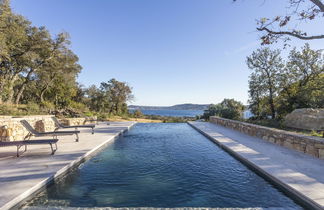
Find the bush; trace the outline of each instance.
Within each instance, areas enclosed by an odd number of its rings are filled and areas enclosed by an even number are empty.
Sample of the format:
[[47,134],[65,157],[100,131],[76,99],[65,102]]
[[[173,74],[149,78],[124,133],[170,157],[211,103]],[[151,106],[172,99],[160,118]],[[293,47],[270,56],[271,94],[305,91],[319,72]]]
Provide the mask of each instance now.
[[215,105],[213,104],[209,106],[207,110],[204,111],[203,118],[207,120],[208,120],[210,116],[217,116],[225,118],[230,119],[238,120],[242,118],[242,114],[245,108],[243,104],[240,102],[233,99],[225,99],[220,103]]
[[55,105],[52,103],[48,101],[44,101],[43,103],[42,101],[42,106],[46,109],[50,111],[56,110],[55,109]]
[[97,118],[99,120],[103,120],[104,121],[109,119],[110,115],[107,113],[98,113]]
[[134,117],[137,118],[143,117],[143,113],[138,109],[136,110],[135,111],[133,114]]

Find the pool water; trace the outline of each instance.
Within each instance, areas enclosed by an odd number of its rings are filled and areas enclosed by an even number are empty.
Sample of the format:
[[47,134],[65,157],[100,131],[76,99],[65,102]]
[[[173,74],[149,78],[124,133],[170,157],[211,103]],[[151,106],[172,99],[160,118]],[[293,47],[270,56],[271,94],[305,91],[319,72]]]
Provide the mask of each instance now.
[[263,208],[274,207],[301,209],[296,203],[266,181],[253,172],[188,125],[183,123],[175,124],[160,123],[152,124],[138,124],[122,137],[118,139],[95,157],[86,162],[59,182],[49,187],[32,200],[28,205],[40,207],[175,207],[225,207],[230,208],[259,207]]

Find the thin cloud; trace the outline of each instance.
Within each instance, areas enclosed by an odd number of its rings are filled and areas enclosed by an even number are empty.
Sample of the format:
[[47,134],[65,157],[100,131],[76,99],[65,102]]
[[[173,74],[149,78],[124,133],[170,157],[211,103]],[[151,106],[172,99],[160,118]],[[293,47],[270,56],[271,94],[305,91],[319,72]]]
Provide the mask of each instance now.
[[260,41],[255,41],[251,42],[236,49],[230,51],[226,51],[224,54],[227,56],[231,55],[240,54],[249,50],[256,47],[256,46],[260,45]]

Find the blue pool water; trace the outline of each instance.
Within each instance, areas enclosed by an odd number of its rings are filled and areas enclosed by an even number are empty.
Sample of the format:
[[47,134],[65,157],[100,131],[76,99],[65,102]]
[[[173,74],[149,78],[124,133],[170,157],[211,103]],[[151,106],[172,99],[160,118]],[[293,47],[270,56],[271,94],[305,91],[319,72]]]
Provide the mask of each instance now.
[[138,124],[123,137],[118,139],[99,154],[85,163],[59,182],[49,187],[28,204],[31,206],[44,207],[151,207],[263,207],[276,207],[298,209],[302,208],[262,178],[257,175],[192,128],[186,124],[177,124],[159,123],[157,124]]

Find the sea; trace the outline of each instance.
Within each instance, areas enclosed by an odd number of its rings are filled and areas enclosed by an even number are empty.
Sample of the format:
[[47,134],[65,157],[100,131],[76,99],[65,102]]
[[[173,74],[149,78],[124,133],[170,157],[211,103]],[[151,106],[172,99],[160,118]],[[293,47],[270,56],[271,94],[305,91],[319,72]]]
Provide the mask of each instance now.
[[[204,111],[202,110],[149,110],[141,109],[140,111],[145,115],[152,115],[163,116],[180,117],[195,117],[198,115],[202,115]],[[136,111],[133,109],[128,111],[133,112]]]

